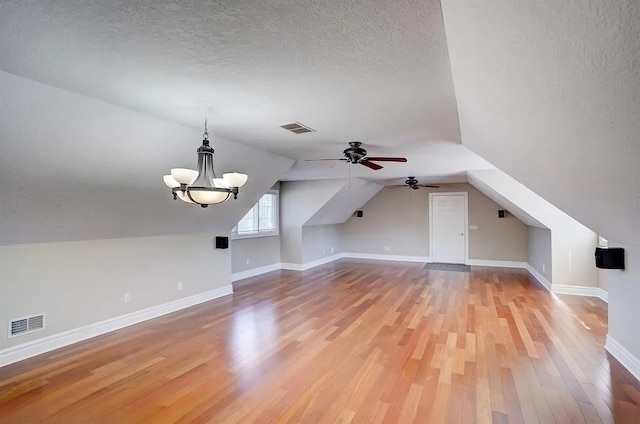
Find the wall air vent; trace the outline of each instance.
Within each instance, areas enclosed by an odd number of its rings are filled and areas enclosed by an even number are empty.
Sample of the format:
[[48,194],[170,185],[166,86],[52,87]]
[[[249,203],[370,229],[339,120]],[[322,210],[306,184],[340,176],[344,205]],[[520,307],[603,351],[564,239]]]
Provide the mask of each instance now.
[[298,122],[293,122],[295,123],[286,124],[279,126],[282,128],[296,134],[300,134],[312,132],[315,132],[315,130]]
[[8,336],[12,337],[28,333],[39,330],[44,329],[44,314],[43,314],[18,319],[14,319],[9,322],[9,332]]

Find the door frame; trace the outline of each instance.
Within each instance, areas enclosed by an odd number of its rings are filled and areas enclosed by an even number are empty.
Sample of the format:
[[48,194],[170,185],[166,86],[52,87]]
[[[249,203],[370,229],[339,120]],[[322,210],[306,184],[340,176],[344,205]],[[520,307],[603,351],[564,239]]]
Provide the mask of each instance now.
[[463,195],[464,201],[464,264],[468,264],[469,258],[468,231],[469,226],[468,221],[468,192],[464,191],[460,192],[429,192],[429,203],[428,207],[429,213],[429,258],[430,262],[434,262],[433,245],[433,203],[434,197],[445,195]]

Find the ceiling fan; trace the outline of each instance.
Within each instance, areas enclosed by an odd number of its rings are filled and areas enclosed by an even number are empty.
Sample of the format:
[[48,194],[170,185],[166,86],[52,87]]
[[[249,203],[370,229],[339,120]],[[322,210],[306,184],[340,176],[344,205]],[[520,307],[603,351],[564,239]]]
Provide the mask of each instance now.
[[312,161],[333,160],[346,161],[353,164],[360,164],[374,170],[378,170],[384,167],[374,162],[407,162],[407,159],[402,157],[371,157],[367,156],[367,151],[361,147],[362,142],[353,141],[348,143],[350,147],[343,151],[344,158],[336,159],[312,159],[306,161]]
[[405,180],[405,183],[401,185],[397,185],[388,187],[392,189],[397,188],[408,187],[414,190],[416,190],[420,188],[420,187],[435,188],[439,188],[439,186],[435,185],[422,184],[418,184],[418,180],[413,176],[409,176],[407,180]]

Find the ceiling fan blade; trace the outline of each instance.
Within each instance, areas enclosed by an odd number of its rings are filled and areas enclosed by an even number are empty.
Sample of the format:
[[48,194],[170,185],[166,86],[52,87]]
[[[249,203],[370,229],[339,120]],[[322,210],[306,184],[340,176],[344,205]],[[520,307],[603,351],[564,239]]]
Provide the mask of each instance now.
[[420,187],[435,188],[440,188],[440,186],[434,185],[430,185],[423,184],[419,185]]
[[379,161],[398,162],[407,162],[407,159],[402,157],[366,157],[365,160],[370,161]]
[[304,160],[307,161],[345,161],[348,159],[342,158],[337,159],[339,158],[334,159],[332,158],[330,159],[316,159]]
[[374,163],[367,160],[360,160],[362,161],[358,162],[360,164],[370,168],[370,169],[377,170],[384,168],[380,165]]

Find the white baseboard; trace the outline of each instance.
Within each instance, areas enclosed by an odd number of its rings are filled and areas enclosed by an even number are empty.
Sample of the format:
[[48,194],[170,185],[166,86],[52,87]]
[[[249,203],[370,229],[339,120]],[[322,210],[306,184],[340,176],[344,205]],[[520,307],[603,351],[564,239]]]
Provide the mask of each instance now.
[[137,311],[131,313],[60,333],[8,348],[0,350],[0,367],[10,364],[63,347],[94,337],[132,325],[167,314],[234,293],[232,286],[228,285],[217,289]]
[[417,262],[426,263],[431,262],[430,257],[422,256],[412,256],[398,255],[378,254],[362,253],[348,252],[344,253],[344,257],[349,258],[365,259],[378,260],[388,261],[411,262]]
[[280,263],[281,269],[289,270],[303,271],[325,264],[335,261],[344,257],[344,253],[338,253],[333,255],[318,259],[314,261],[308,262],[302,264],[288,263]]
[[233,282],[260,275],[266,273],[281,269],[281,263],[275,263],[267,266],[259,267],[244,271],[232,274],[231,277],[231,281]]
[[530,264],[526,264],[526,268],[531,275],[537,280],[549,291],[555,294],[561,294],[581,296],[594,297],[599,298],[605,302],[608,302],[608,293],[604,290],[598,287],[577,286],[567,285],[553,284],[550,282],[534,268]]
[[563,294],[580,296],[595,297],[599,298],[604,301],[608,303],[608,293],[602,289],[598,287],[575,286],[569,285],[563,285],[553,284],[551,291],[556,294]]
[[479,259],[468,259],[466,263],[467,265],[476,266],[498,267],[509,268],[513,268],[526,269],[527,267],[527,262],[511,261],[485,260]]
[[640,359],[632,354],[618,342],[609,335],[606,336],[605,349],[621,363],[636,379],[640,380]]
[[545,278],[545,277],[529,264],[527,262],[526,267],[527,271],[545,288],[549,291],[551,292],[552,290],[552,283]]

